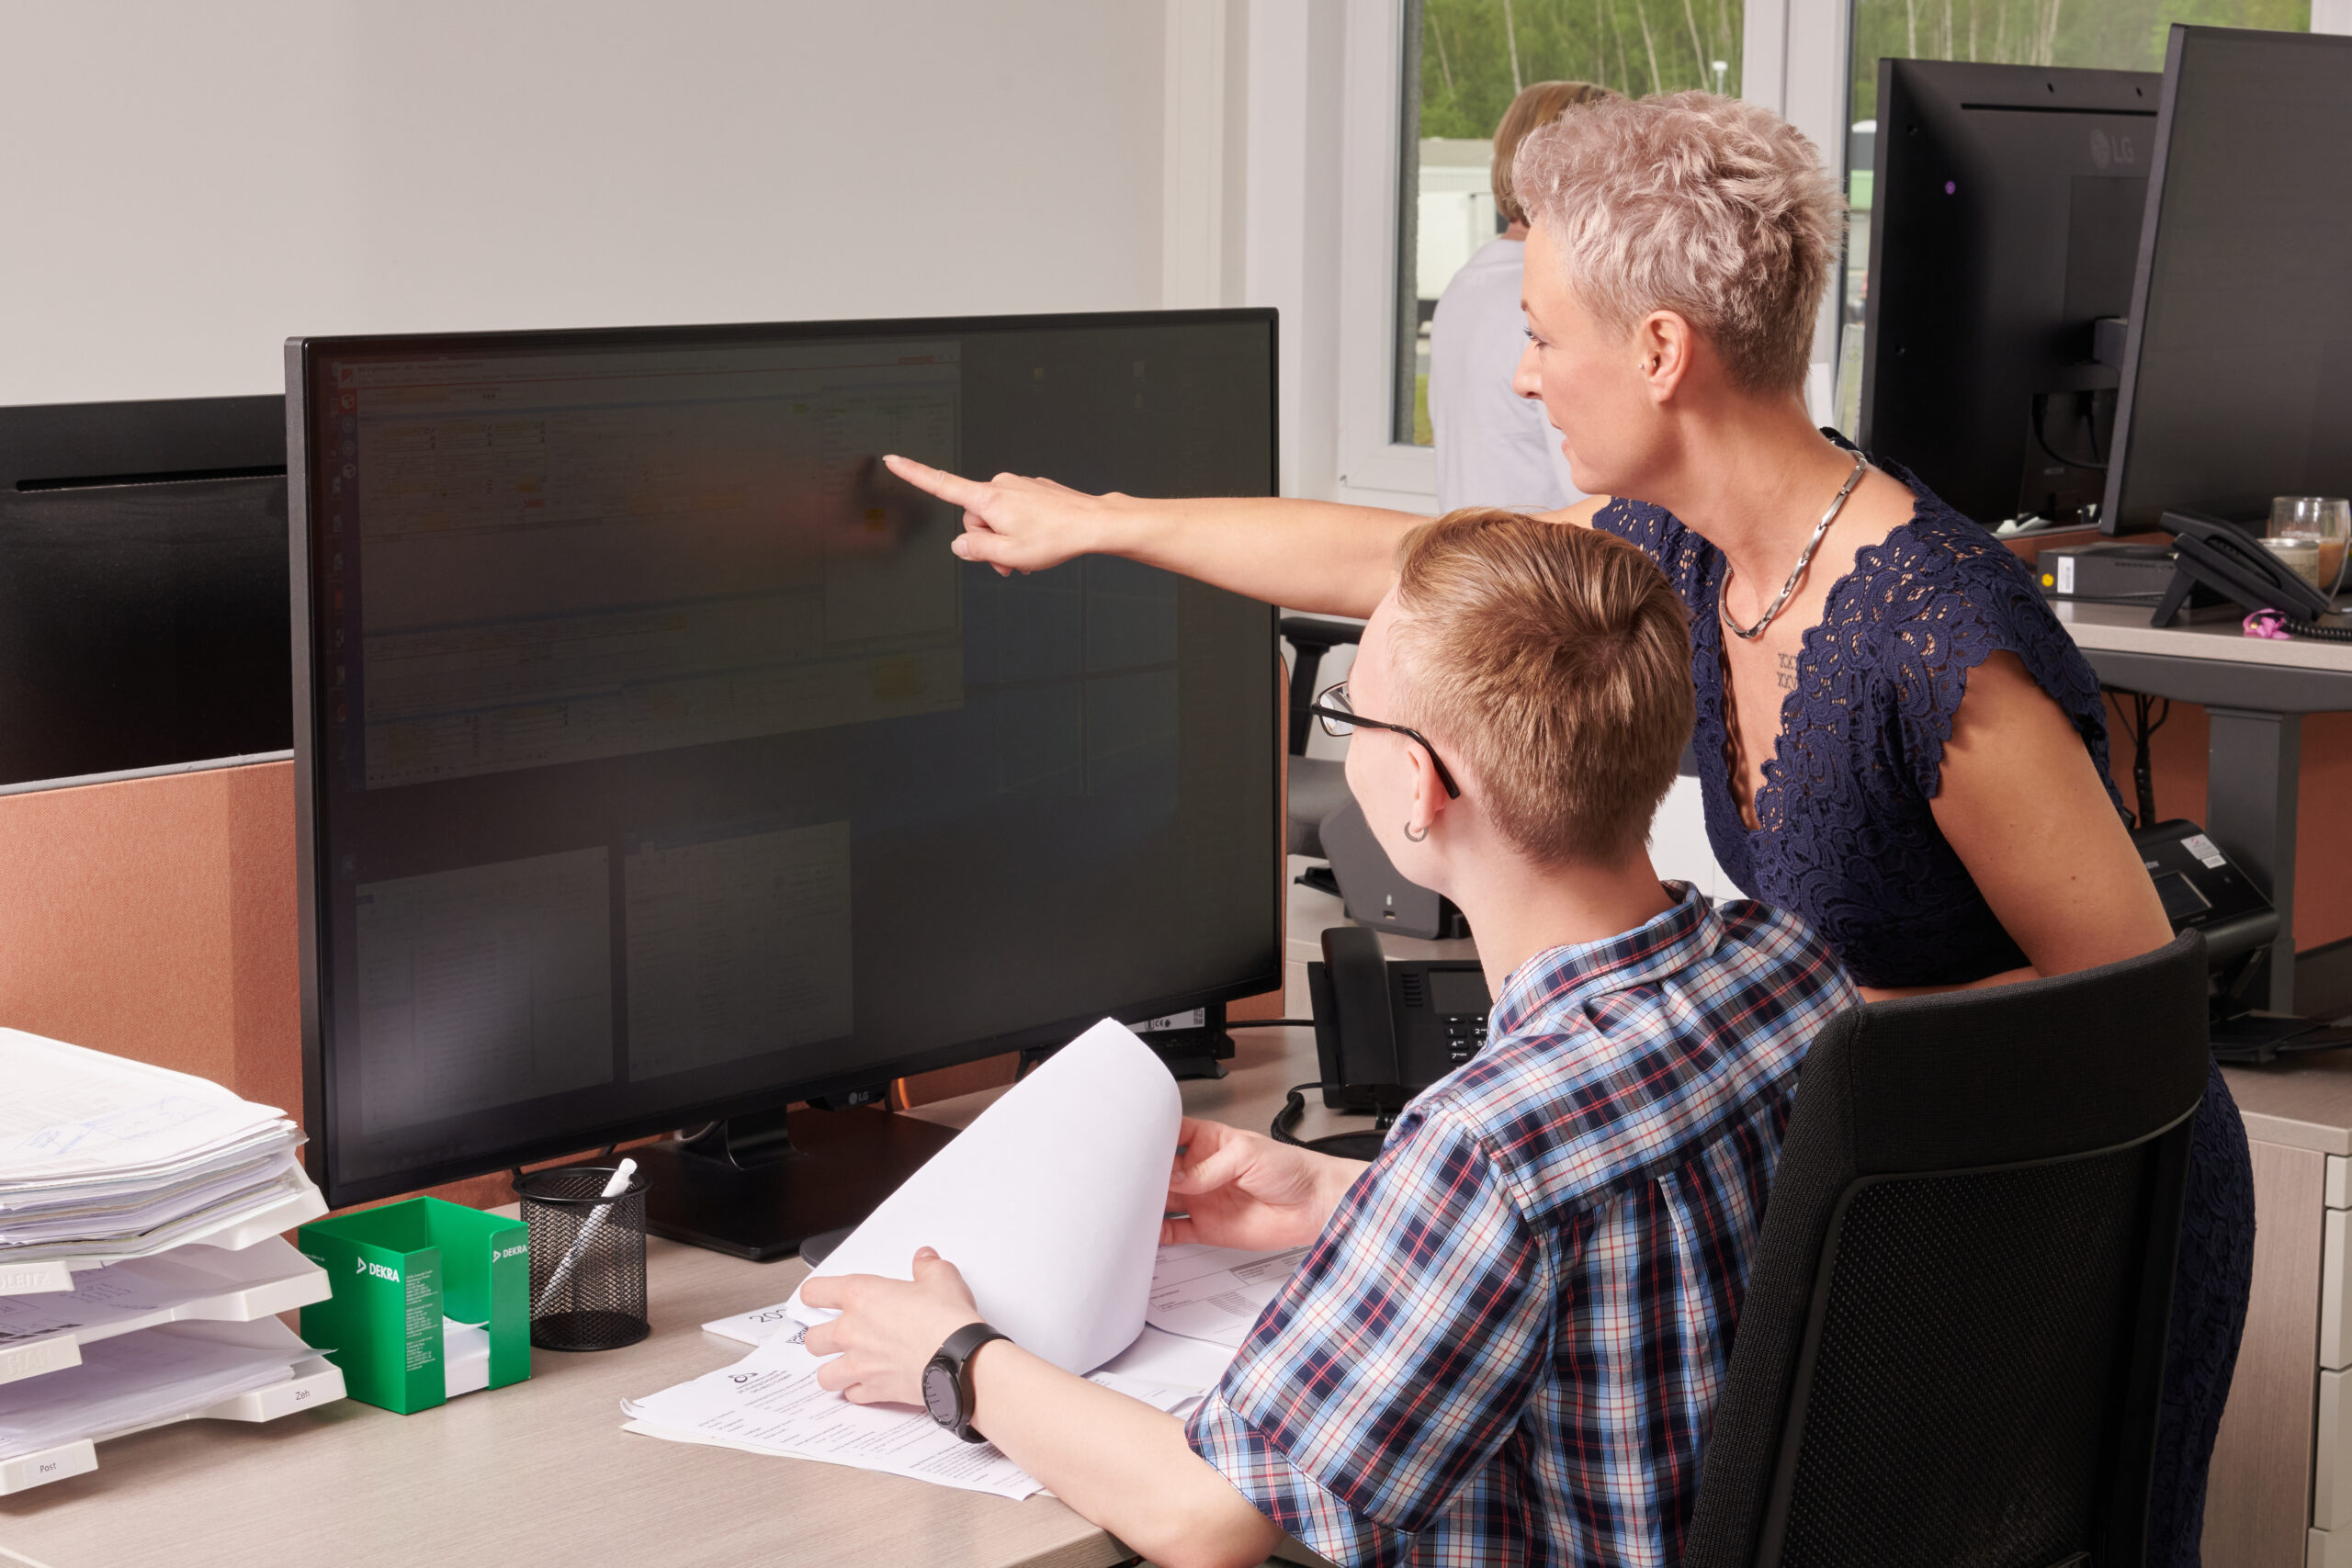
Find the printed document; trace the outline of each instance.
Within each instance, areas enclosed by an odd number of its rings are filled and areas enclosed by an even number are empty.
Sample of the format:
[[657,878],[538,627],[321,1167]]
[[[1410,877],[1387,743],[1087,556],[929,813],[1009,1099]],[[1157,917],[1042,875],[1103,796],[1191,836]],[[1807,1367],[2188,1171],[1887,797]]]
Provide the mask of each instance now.
[[[1216,1385],[1232,1359],[1232,1348],[1203,1339],[1181,1337],[1147,1325],[1130,1346],[1099,1370],[1099,1373],[1201,1395]],[[782,1303],[702,1324],[706,1331],[752,1345],[762,1344],[779,1331],[797,1335],[802,1327]],[[1163,1257],[1177,1248],[1161,1248]],[[0,1333],[5,1333],[5,1320],[0,1320]]]
[[[816,1269],[812,1277],[859,1273],[910,1280],[913,1253],[927,1245],[959,1268],[984,1317],[1028,1350],[1074,1373],[1091,1372],[1131,1345],[1143,1326],[1182,1114],[1180,1093],[1162,1061],[1125,1027],[1106,1019],[1020,1080],[887,1200]],[[797,1321],[812,1325],[834,1314],[808,1307],[797,1290],[788,1304]]]
[[[1018,1500],[1035,1494],[1041,1485],[991,1445],[967,1443],[916,1407],[855,1404],[819,1385],[816,1373],[823,1362],[804,1348],[806,1329],[796,1325],[771,1335],[741,1361],[642,1400],[623,1402],[628,1430],[649,1436],[805,1459],[907,1476],[958,1489],[985,1492]],[[1183,1393],[1100,1371],[1091,1380],[1170,1411],[1191,1403]]]
[[1154,1274],[1147,1316],[1149,1325],[1171,1334],[1238,1348],[1261,1313],[1296,1269],[1309,1249],[1304,1247],[1272,1253],[1256,1253],[1194,1244],[1161,1247]]

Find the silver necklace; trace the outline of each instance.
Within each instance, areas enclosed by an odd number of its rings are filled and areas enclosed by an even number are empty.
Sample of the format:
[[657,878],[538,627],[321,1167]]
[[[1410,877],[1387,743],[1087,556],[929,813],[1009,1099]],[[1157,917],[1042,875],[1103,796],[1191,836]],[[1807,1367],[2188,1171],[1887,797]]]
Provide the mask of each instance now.
[[1719,614],[1724,625],[1743,640],[1752,640],[1761,636],[1790,601],[1801,582],[1818,547],[1867,468],[1867,458],[1858,453],[1853,469],[1817,524],[1776,598],[1753,625],[1744,628],[1733,620],[1727,604],[1733,572],[1727,558],[1724,581],[1719,596]]

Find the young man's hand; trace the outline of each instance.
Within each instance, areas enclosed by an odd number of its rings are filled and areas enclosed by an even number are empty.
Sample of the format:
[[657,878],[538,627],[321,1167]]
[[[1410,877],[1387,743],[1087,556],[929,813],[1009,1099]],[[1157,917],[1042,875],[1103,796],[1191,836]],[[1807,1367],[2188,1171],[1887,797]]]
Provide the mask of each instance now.
[[1201,1243],[1261,1252],[1313,1243],[1347,1189],[1367,1166],[1285,1144],[1216,1122],[1185,1118],[1167,1199],[1170,1217],[1163,1221],[1161,1244]]
[[811,1355],[834,1358],[817,1371],[820,1386],[840,1392],[851,1402],[922,1404],[922,1374],[931,1359],[956,1331],[982,1318],[958,1270],[930,1247],[920,1248],[914,1255],[911,1283],[866,1274],[810,1278],[801,1288],[802,1300],[810,1306],[838,1310],[842,1316],[810,1329],[804,1343]]

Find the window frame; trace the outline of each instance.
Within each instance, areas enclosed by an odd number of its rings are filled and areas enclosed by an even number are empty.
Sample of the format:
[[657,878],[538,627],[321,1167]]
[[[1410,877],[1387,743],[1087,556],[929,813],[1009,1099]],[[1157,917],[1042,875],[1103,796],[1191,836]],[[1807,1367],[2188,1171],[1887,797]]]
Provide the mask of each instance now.
[[[1337,301],[1337,352],[1329,394],[1336,429],[1332,499],[1427,512],[1434,510],[1433,451],[1394,439],[1394,397],[1398,379],[1397,298],[1403,263],[1400,243],[1405,0],[1347,0],[1336,168],[1340,197],[1331,288]],[[1742,42],[1742,96],[1779,111],[1822,149],[1842,190],[1846,175],[1850,0],[1746,0]],[[1806,394],[1817,423],[1833,418],[1838,311],[1841,277],[1826,297],[1816,325]]]

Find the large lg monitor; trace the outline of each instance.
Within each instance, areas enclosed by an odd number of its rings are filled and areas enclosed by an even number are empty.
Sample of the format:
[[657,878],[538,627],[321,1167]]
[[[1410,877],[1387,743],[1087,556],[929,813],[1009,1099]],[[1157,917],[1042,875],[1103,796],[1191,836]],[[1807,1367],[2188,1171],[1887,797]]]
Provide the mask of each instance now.
[[131,774],[283,752],[292,741],[288,646],[284,400],[276,396],[0,407],[0,787]]
[[905,1118],[838,1111],[814,1128],[775,1120],[784,1105],[1071,1034],[1106,1013],[1135,1021],[1216,1005],[1281,985],[1278,673],[1273,609],[1167,573],[1101,557],[1009,578],[951,555],[961,515],[891,479],[876,460],[893,452],[966,473],[1042,473],[1080,487],[1173,496],[1272,493],[1274,320],[1271,310],[296,340],[288,344],[307,1122],[314,1175],[338,1205],[619,1140],[718,1122],[718,1134],[651,1155],[655,1226],[749,1256],[771,1256],[876,1201],[921,1145],[779,1158],[817,1140],[910,1138]]
[[2105,487],[2120,374],[2098,354],[2096,322],[2127,313],[2154,140],[2160,82],[2154,73],[1914,60],[1882,60],[1859,444],[1905,465],[1954,509],[1989,526],[2015,517],[2070,525],[2096,517]]
[[2113,533],[2154,528],[2165,509],[2197,511],[2244,523],[2264,520],[2276,494],[2352,494],[2352,143],[2345,126],[2352,98],[2352,37],[2173,26],[2149,170],[2154,184],[2133,288],[2113,462],[2108,475],[2105,525]]

